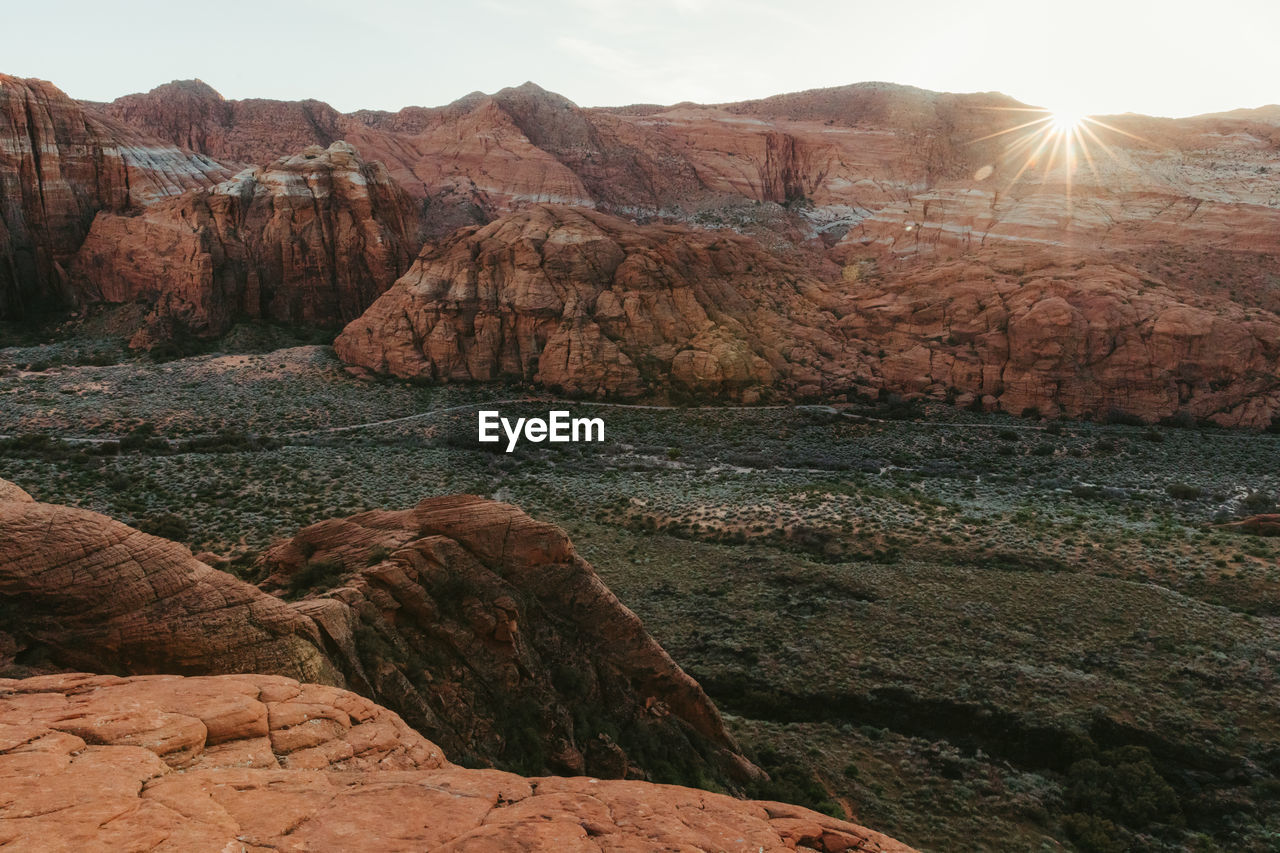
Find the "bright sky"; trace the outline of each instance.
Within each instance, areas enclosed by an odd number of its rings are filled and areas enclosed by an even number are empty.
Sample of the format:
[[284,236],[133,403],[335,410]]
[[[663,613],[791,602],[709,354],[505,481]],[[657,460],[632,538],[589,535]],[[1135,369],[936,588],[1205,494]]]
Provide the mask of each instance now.
[[1030,103],[1072,113],[1134,112],[1178,116],[1280,102],[1280,3],[1275,0],[1056,0],[915,0],[762,2],[758,0],[495,0],[409,2],[405,0],[217,0],[209,2],[65,0],[6,4],[1,72],[51,80],[77,99],[107,100],[175,79],[200,77],[228,97],[320,98],[343,110],[443,104],[476,89],[489,92],[530,79],[583,105],[728,101],[877,79],[954,92],[999,90]]

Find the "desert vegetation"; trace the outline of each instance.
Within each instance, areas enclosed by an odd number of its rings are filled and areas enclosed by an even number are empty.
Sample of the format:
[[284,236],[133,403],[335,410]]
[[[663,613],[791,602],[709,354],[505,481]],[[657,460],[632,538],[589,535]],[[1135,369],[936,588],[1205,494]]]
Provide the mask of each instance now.
[[[607,422],[604,445],[522,445],[510,455],[475,442],[475,405],[531,397],[524,388],[440,386],[356,379],[319,345],[251,354],[208,354],[156,364],[138,359],[31,368],[46,355],[39,344],[0,351],[0,473],[42,500],[86,506],[228,560],[225,568],[255,582],[255,555],[302,525],[375,507],[403,507],[427,495],[466,492],[504,499],[565,527],[608,584],[725,711],[731,728],[772,780],[751,793],[853,817],[925,849],[1274,850],[1280,721],[1273,704],[1280,670],[1280,540],[1234,532],[1223,523],[1274,509],[1280,490],[1280,436],[1175,424],[1157,426],[1002,416],[887,397],[824,407],[641,409],[568,404]],[[292,598],[340,582],[342,566],[310,561],[281,594]],[[504,416],[545,415],[546,401],[503,402]],[[671,764],[670,779],[698,783],[656,742],[652,755]],[[520,743],[522,713],[512,709],[509,738]]]

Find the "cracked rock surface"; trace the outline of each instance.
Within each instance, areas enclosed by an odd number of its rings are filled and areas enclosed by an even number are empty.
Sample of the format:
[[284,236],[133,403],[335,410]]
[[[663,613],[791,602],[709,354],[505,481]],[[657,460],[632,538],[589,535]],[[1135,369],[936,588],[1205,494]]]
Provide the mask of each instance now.
[[120,677],[62,674],[18,680],[0,679],[0,844],[15,850],[67,851],[93,849],[151,851],[462,850],[726,850],[909,851],[907,847],[875,832],[794,806],[741,800],[697,790],[632,781],[604,781],[591,778],[524,778],[506,772],[458,769],[395,714],[345,690],[259,675]]
[[16,485],[0,481],[0,673],[17,677],[78,669],[119,675],[263,673],[352,689],[390,708],[467,764],[500,765],[530,773],[552,772],[676,782],[713,778],[732,791],[761,774],[742,754],[702,687],[679,667],[577,553],[562,529],[533,519],[511,505],[469,496],[432,497],[407,510],[370,512],[311,525],[265,554],[258,568],[267,576],[261,589],[199,561],[184,547],[92,512],[33,501]]

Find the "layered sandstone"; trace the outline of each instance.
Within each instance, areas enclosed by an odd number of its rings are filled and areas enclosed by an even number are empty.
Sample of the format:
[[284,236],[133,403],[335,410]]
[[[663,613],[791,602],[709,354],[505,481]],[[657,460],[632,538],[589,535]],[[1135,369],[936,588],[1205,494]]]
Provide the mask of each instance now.
[[460,759],[522,768],[619,778],[687,778],[705,774],[732,788],[760,773],[742,757],[706,694],[647,633],[637,617],[613,596],[559,528],[534,521],[512,506],[470,497],[428,499],[409,511],[377,511],[311,526],[264,557],[269,593],[198,561],[183,547],[87,511],[43,504],[0,480],[0,658],[0,672],[19,675],[84,669],[122,675],[157,673],[206,674],[256,672],[351,688],[393,709]]
[[[722,221],[741,227],[778,227],[755,203],[787,205],[789,224],[831,242],[848,237],[843,253],[871,245],[896,256],[955,253],[985,246],[1034,244],[1069,247],[1091,260],[1112,252],[1140,253],[1140,266],[1191,242],[1214,253],[1213,263],[1185,267],[1175,285],[1227,284],[1256,293],[1273,311],[1277,224],[1280,213],[1280,171],[1271,167],[1280,132],[1264,110],[1175,120],[1134,116],[1103,117],[1088,125],[1068,155],[1063,137],[1050,131],[1046,114],[995,93],[948,94],[883,83],[864,83],[730,104],[583,109],[530,83],[488,95],[476,92],[444,107],[339,115],[313,102],[225,102],[197,80],[118,100],[108,111],[172,142],[221,157],[343,137],[383,163],[411,194],[426,201],[433,233],[544,201],[598,207],[626,215]],[[232,126],[254,143],[233,151],[221,141]],[[259,111],[273,117],[264,123],[234,117]],[[1238,258],[1271,258],[1260,271]]]
[[343,677],[321,650],[316,626],[285,603],[194,559],[187,548],[86,510],[35,502],[8,482],[0,494],[0,595],[5,603],[0,613],[0,666],[9,671],[40,671],[43,666],[115,673],[190,673],[263,672],[340,685]]
[[539,205],[426,247],[410,272],[339,336],[334,346],[343,360],[379,372],[438,381],[522,380],[564,392],[624,397],[669,393],[755,401],[772,388],[799,396],[846,390],[861,361],[831,329],[841,309],[824,283],[800,266],[780,261],[753,241],[736,235],[672,226],[640,226],[596,211]]
[[663,849],[743,851],[910,851],[907,847],[873,831],[790,805],[739,800],[703,791],[638,782],[574,778],[527,778],[495,771],[461,769],[449,763],[437,747],[408,728],[395,714],[347,691],[277,677],[250,675],[195,678],[164,676],[137,678],[69,674],[17,680],[0,679],[0,780],[8,794],[0,805],[0,843],[19,849],[54,851],[109,849],[196,851],[337,850],[540,850]]
[[206,187],[229,176],[228,170],[204,155],[186,152],[125,126],[90,115],[84,107],[47,82],[0,75],[0,319],[12,319],[70,306],[75,298],[68,281],[68,269],[97,211],[130,209],[196,187]]
[[141,346],[179,331],[203,336],[220,335],[238,318],[264,319],[318,327],[337,327],[356,318],[407,268],[417,248],[415,206],[378,163],[366,163],[351,146],[338,141],[325,149],[311,147],[264,168],[248,168],[228,181],[157,203],[132,214],[99,214],[81,248],[74,269],[86,300],[112,303],[143,302],[154,307],[150,326],[134,343]]
[[[101,109],[180,145],[230,156],[233,136],[241,152],[342,136],[377,161],[422,205],[422,227],[434,242],[410,274],[341,339],[345,358],[382,372],[442,380],[521,379],[576,393],[756,400],[767,387],[787,396],[878,390],[978,399],[1014,412],[1030,406],[1086,416],[1118,409],[1153,420],[1183,412],[1229,424],[1264,426],[1276,415],[1273,325],[1280,308],[1280,174],[1273,161],[1280,134],[1266,109],[1175,120],[1129,115],[1094,119],[1072,140],[1053,130],[1044,113],[994,93],[955,95],[874,82],[739,103],[586,109],[532,84],[466,97],[444,107],[338,115],[313,104],[226,102],[201,83],[172,85]],[[619,225],[587,208],[630,218],[726,228],[757,238],[747,249],[736,238]],[[1023,291],[1003,314],[972,307],[983,282],[1016,283]],[[983,328],[979,346],[948,344],[950,326]],[[705,263],[704,252],[716,239],[735,246],[728,266]],[[541,231],[575,235],[576,248],[538,248]],[[837,283],[824,265],[794,258],[820,250],[846,271]],[[580,212],[547,214],[546,202],[573,204]],[[569,263],[534,269],[545,250]],[[1005,304],[1011,295],[998,287],[983,304]],[[497,218],[501,221],[450,237],[452,230]]]

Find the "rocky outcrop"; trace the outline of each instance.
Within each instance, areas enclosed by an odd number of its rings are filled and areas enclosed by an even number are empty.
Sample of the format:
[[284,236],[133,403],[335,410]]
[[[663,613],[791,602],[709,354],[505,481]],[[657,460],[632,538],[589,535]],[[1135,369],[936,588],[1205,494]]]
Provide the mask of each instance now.
[[817,277],[797,265],[781,262],[751,240],[736,235],[671,226],[641,226],[595,211],[540,205],[426,247],[411,271],[340,335],[334,345],[343,360],[375,371],[438,381],[524,380],[564,392],[623,397],[668,393],[756,401],[773,388],[797,396],[846,390],[860,362],[830,330],[836,320],[837,300]]
[[67,278],[70,264],[98,210],[125,210],[196,187],[208,186],[230,175],[225,168],[204,155],[192,154],[119,124],[96,118],[50,83],[0,74],[0,319],[19,319],[46,311],[69,307],[74,297]]
[[343,677],[321,650],[316,625],[281,601],[237,579],[195,560],[187,548],[89,511],[35,502],[9,483],[0,498],[0,668],[12,672],[40,672],[46,667],[124,674],[165,672],[187,674],[247,672],[271,673],[339,685]]
[[[612,595],[558,527],[537,522],[513,507],[471,496],[428,499],[402,512],[376,511],[310,526],[265,556],[266,589],[316,590],[295,606],[318,626],[351,684],[368,684],[363,692],[390,704],[454,755],[473,753],[562,772],[620,777],[644,775],[644,767],[665,766],[677,777],[709,763],[740,782],[759,773],[741,758],[711,699],[646,632],[639,619]],[[531,748],[546,755],[530,761]]]
[[320,327],[337,327],[359,316],[408,266],[417,248],[415,207],[378,163],[365,163],[351,146],[337,141],[324,150],[314,146],[265,168],[247,169],[228,181],[155,204],[133,214],[99,214],[81,249],[74,269],[86,300],[113,303],[142,301],[154,307],[150,323],[133,343],[144,347],[179,331],[204,336],[221,335],[236,319],[253,318]]
[[311,526],[264,556],[268,593],[194,559],[186,548],[87,511],[36,503],[8,483],[0,494],[0,673],[18,676],[78,669],[123,675],[154,673],[205,674],[257,672],[355,689],[399,714],[461,760],[523,769],[671,781],[714,777],[730,788],[760,775],[741,755],[710,700],[647,633],[637,617],[613,596],[558,528],[534,521],[513,507],[477,498],[436,498],[401,512],[377,511]]
[[[1267,109],[1174,120],[1130,115],[1095,118],[1068,144],[1043,113],[995,93],[956,95],[874,82],[739,103],[584,109],[533,84],[470,95],[444,107],[338,115],[315,104],[228,102],[196,83],[176,84],[103,108],[108,116],[203,151],[230,153],[225,141],[241,132],[269,147],[273,122],[292,142],[327,141],[338,133],[388,170],[421,205],[424,233],[435,241],[412,272],[341,339],[345,358],[378,371],[441,380],[520,379],[575,393],[628,396],[680,394],[732,400],[759,400],[765,387],[787,396],[878,390],[980,400],[1013,411],[1030,406],[1080,415],[1118,409],[1153,420],[1181,412],[1227,424],[1265,426],[1276,414],[1273,327],[1280,304],[1280,174],[1272,162],[1280,136]],[[737,238],[620,225],[588,208],[629,218],[728,228],[754,237],[759,245],[722,253],[729,265],[705,264],[712,241],[742,247]],[[952,346],[931,319],[906,322],[920,303],[991,333],[977,346]],[[1015,282],[1026,291],[1008,306],[1011,324],[972,305],[980,281]],[[541,231],[574,236],[575,246],[548,250],[566,263],[537,269],[523,259],[542,258]],[[822,264],[793,259],[820,250],[846,271],[839,284]],[[1041,285],[1031,273],[1005,275],[1029,256],[1054,279]],[[547,214],[546,203],[573,204],[580,212]],[[452,237],[452,230],[496,218],[502,221]],[[1228,342],[1224,355],[1213,353],[1209,340]],[[249,121],[255,109],[275,119]]]
[[312,525],[264,556],[265,588],[311,592],[295,606],[319,626],[326,644],[352,684],[368,684],[362,691],[392,706],[451,753],[493,756],[515,766],[616,777],[645,775],[645,767],[665,766],[678,777],[710,764],[740,782],[759,774],[740,757],[711,700],[648,634],[637,617],[615,598],[558,527],[535,521],[509,505],[472,497],[426,499],[413,509],[399,512],[378,511]]
[[565,392],[624,397],[672,397],[757,401],[772,393],[791,398],[883,390],[944,400],[985,401],[986,408],[1099,417],[1118,411],[1153,420],[1176,416],[1210,419],[1222,425],[1266,428],[1280,412],[1280,316],[1219,297],[1175,287],[1127,264],[1086,262],[1060,250],[984,250],[950,262],[855,259],[836,272],[796,256],[778,257],[746,237],[670,226],[635,226],[597,211],[538,206],[426,248],[411,271],[338,337],[334,347],[345,361],[377,372],[436,381],[522,380]]
[[886,280],[852,283],[853,310],[839,322],[842,332],[880,348],[876,382],[889,390],[968,402],[974,399],[1015,414],[1032,407],[1046,415],[1103,416],[1118,411],[1152,421],[1181,414],[1225,425],[1266,429],[1280,412],[1280,316],[1218,298],[1198,295],[1147,277],[1131,266],[1085,261],[1042,252],[981,254],[946,263],[918,264]]
[[1280,537],[1280,514],[1269,513],[1250,516],[1241,520],[1220,525],[1221,529],[1235,532],[1260,536],[1275,536]]
[[697,790],[630,781],[606,781],[593,778],[527,778],[490,770],[465,770],[448,763],[437,747],[408,728],[395,714],[347,691],[268,676],[123,678],[72,674],[0,681],[0,781],[7,793],[0,807],[0,842],[15,849],[65,850],[108,849],[197,851],[256,850],[538,850],[661,849],[738,851],[785,850],[910,852],[908,847],[870,830],[793,806],[741,800]]
[[[474,93],[444,107],[340,115],[315,102],[225,101],[197,80],[122,99],[103,109],[177,145],[232,159],[255,152],[255,163],[287,147],[346,138],[372,159],[385,162],[395,179],[426,204],[433,233],[442,237],[450,226],[544,202],[601,208],[626,215],[721,221],[736,227],[777,229],[759,202],[788,206],[788,223],[832,243],[848,237],[847,250],[873,245],[896,256],[955,253],[993,244],[1069,246],[1096,261],[1100,253],[1140,251],[1151,264],[1190,241],[1215,252],[1271,257],[1268,268],[1243,274],[1236,289],[1271,293],[1267,277],[1280,275],[1275,265],[1280,172],[1271,163],[1280,134],[1265,110],[1177,120],[1132,116],[1101,117],[1068,153],[1045,123],[1004,133],[1048,116],[997,93],[948,94],[883,83],[864,83],[729,104],[584,109],[531,83],[490,94]],[[1210,275],[1186,266],[1174,285],[1218,282],[1237,265],[1225,254]],[[235,135],[254,142],[230,146],[225,139]]]

